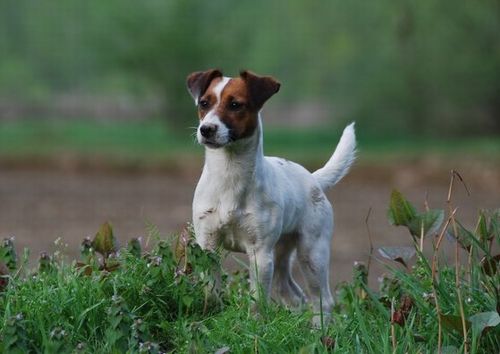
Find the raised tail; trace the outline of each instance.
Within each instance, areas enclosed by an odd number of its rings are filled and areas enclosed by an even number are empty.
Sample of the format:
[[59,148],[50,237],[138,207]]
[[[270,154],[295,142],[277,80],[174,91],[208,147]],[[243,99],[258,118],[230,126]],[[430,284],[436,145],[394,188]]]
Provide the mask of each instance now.
[[321,168],[314,172],[313,175],[319,183],[321,187],[324,191],[333,186],[337,183],[346,175],[356,156],[356,143],[354,126],[354,122],[345,128],[335,151],[324,167]]

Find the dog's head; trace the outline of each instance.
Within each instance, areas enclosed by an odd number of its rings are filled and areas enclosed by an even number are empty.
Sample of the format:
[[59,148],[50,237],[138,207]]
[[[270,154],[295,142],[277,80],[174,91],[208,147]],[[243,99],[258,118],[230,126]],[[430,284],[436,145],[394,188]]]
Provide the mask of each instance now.
[[197,138],[199,143],[211,148],[218,148],[239,140],[252,136],[258,124],[258,114],[265,102],[280,89],[280,83],[273,78],[266,76],[260,76],[248,71],[241,71],[239,77],[232,78],[224,77],[220,70],[209,70],[201,72],[195,72],[189,75],[187,79],[188,90],[194,99],[197,106],[200,123],[197,130]]

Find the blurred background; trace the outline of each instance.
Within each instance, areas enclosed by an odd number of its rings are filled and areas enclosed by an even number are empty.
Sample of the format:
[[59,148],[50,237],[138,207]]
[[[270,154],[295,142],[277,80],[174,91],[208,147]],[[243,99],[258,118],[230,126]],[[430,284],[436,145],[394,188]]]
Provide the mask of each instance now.
[[16,236],[18,248],[29,246],[35,259],[41,250],[52,251],[55,238],[63,238],[70,256],[76,256],[81,238],[95,233],[102,222],[111,221],[121,242],[143,234],[145,240],[153,224],[166,236],[178,231],[190,220],[191,198],[203,164],[203,149],[195,144],[193,135],[197,122],[195,109],[184,85],[189,72],[218,67],[231,77],[243,68],[278,78],[283,87],[264,108],[265,152],[296,160],[312,170],[321,166],[330,156],[346,123],[356,121],[360,158],[352,171],[329,195],[335,206],[337,229],[333,243],[333,282],[349,279],[353,260],[366,260],[368,246],[365,218],[372,207],[368,224],[376,245],[404,245],[412,242],[405,231],[389,226],[385,215],[391,189],[398,188],[419,206],[427,198],[432,207],[445,207],[450,168],[458,169],[467,183],[472,195],[457,187],[455,200],[464,223],[473,226],[478,208],[500,207],[500,4],[497,0],[469,1],[443,0],[316,1],[290,0],[283,4],[261,0],[236,2],[228,0],[207,1],[55,0],[51,1],[3,0],[0,4],[0,237]]

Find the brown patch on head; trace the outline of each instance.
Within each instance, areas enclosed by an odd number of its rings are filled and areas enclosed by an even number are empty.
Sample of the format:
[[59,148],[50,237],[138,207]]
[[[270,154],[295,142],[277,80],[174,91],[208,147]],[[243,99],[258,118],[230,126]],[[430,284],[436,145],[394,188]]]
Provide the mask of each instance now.
[[261,109],[264,103],[273,95],[279,91],[281,84],[276,80],[272,77],[268,76],[259,76],[249,71],[244,71],[240,72],[240,77],[246,84],[249,97],[252,108],[257,111]]
[[214,113],[229,130],[229,141],[233,141],[251,136],[254,132],[258,124],[258,114],[263,105],[274,93],[278,92],[280,85],[276,80],[271,77],[265,76],[259,76],[248,71],[242,71],[239,77],[230,79],[220,91],[221,88],[216,86],[223,80],[221,72],[217,70],[213,70],[205,72],[199,72],[191,74],[188,78],[188,86],[193,96],[197,99],[198,107],[198,114],[201,121],[209,113]]
[[258,114],[264,103],[275,93],[279,90],[280,84],[274,79],[270,77],[262,77],[247,71],[240,72],[240,77],[230,79],[221,92],[219,101],[214,89],[221,79],[217,78],[213,79],[199,100],[199,116],[201,120],[208,112],[213,111],[227,127],[230,132],[230,140],[234,141],[243,138],[251,136],[255,130],[258,124]]
[[222,81],[222,77],[215,77],[209,84],[209,85],[203,94],[199,97],[198,102],[198,115],[200,120],[203,120],[206,114],[215,108],[216,109],[219,105],[218,98],[214,91],[215,87]]
[[251,100],[246,82],[240,78],[232,78],[222,90],[219,104],[216,111],[221,120],[226,126],[230,130],[231,140],[236,140],[251,136],[255,130],[258,124],[258,112],[252,107]]
[[221,71],[217,69],[213,69],[205,71],[194,72],[189,75],[188,76],[186,81],[188,89],[192,97],[196,100],[205,93],[209,86],[215,78],[221,78],[223,75]]
[[322,203],[324,199],[324,196],[321,190],[317,187],[313,187],[311,190],[311,200],[313,205],[316,205]]

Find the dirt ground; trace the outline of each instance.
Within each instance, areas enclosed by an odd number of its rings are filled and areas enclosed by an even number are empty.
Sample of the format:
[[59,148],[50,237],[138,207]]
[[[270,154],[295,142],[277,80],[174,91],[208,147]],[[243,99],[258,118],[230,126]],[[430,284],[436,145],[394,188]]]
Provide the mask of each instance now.
[[[77,257],[79,245],[84,236],[93,236],[101,223],[108,220],[114,225],[115,233],[122,244],[132,237],[147,236],[146,224],[151,223],[157,226],[163,235],[169,235],[181,229],[190,218],[192,196],[202,164],[169,172],[147,171],[101,171],[93,169],[48,167],[26,168],[8,167],[0,165],[0,238],[14,236],[18,250],[28,246],[31,250],[31,259],[35,260],[41,251],[54,252],[54,240],[59,237],[67,244],[66,253],[71,257]],[[411,240],[408,231],[388,225],[386,212],[391,190],[397,188],[421,209],[427,194],[430,208],[444,208],[448,189],[450,168],[457,168],[463,175],[472,194],[467,196],[463,187],[457,184],[454,194],[454,204],[459,207],[458,215],[465,225],[473,226],[479,208],[500,208],[500,165],[470,161],[456,165],[432,159],[419,161],[373,163],[361,163],[354,167],[351,173],[328,194],[334,206],[336,227],[332,244],[332,284],[351,279],[353,261],[367,261],[369,246],[365,221],[369,208],[372,208],[369,224],[375,247],[391,245],[411,245]],[[384,266],[375,259],[370,283],[375,286],[377,276],[384,272]]]

